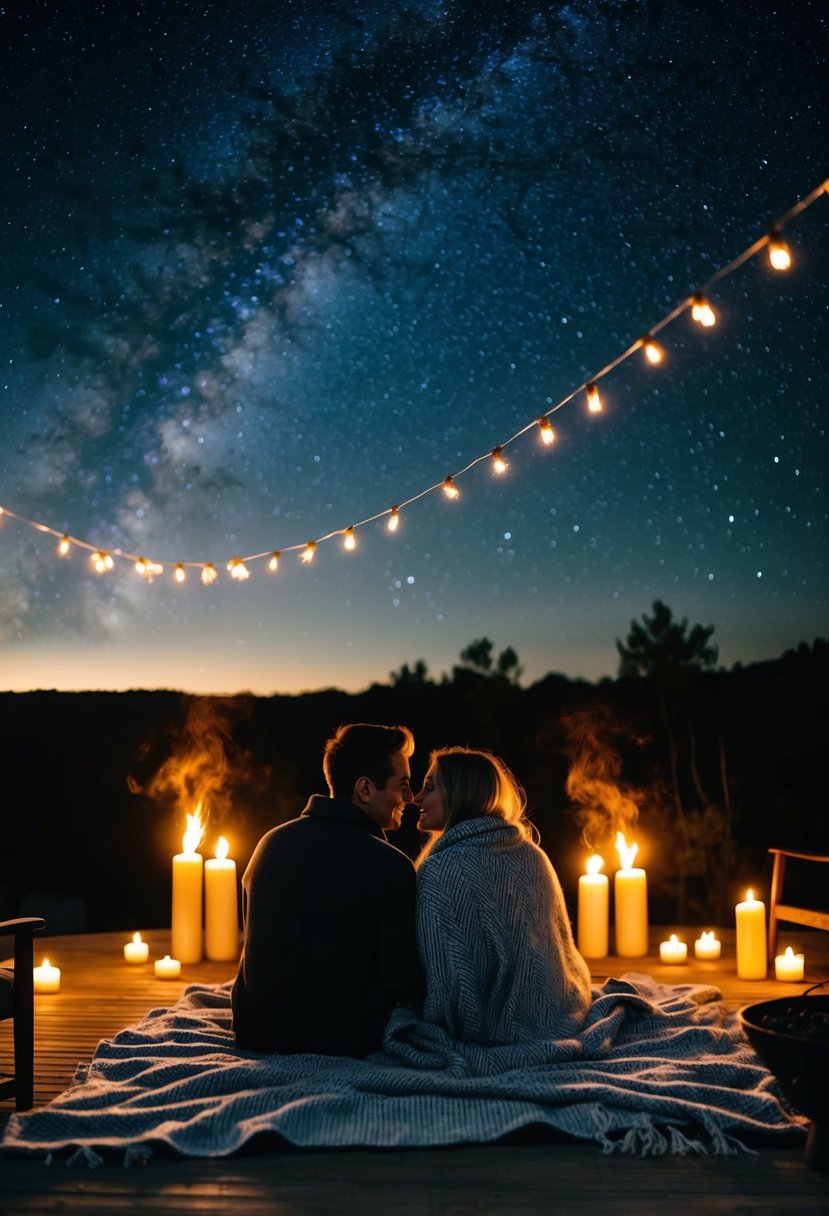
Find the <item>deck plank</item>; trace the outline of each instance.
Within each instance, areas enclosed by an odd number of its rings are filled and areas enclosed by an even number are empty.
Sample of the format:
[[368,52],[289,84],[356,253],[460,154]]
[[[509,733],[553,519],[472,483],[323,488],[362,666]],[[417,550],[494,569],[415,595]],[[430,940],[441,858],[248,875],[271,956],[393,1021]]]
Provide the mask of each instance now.
[[[189,1161],[159,1155],[144,1169],[107,1162],[93,1172],[24,1159],[0,1158],[0,1213],[37,1215],[59,1211],[87,1216],[145,1213],[256,1216],[343,1216],[357,1211],[369,1216],[483,1216],[489,1214],[593,1216],[605,1212],[635,1211],[638,1216],[664,1216],[671,1206],[687,1216],[790,1216],[794,1213],[829,1215],[829,1180],[805,1168],[799,1149],[760,1148],[759,1157],[643,1159],[604,1155],[595,1146],[545,1138],[538,1142],[417,1150],[296,1150],[262,1144],[235,1158]],[[62,967],[61,992],[36,998],[36,1105],[44,1104],[68,1085],[79,1061],[89,1060],[97,1044],[154,1008],[171,1005],[191,982],[218,983],[233,978],[234,964],[207,962],[183,969],[181,981],[156,981],[151,967],[125,965],[121,949],[128,935],[113,933],[38,940],[36,954]],[[737,979],[732,934],[723,930],[723,961],[670,966],[659,963],[657,945],[674,927],[652,930],[651,953],[644,959],[609,958],[590,964],[595,981],[637,970],[667,983],[715,983],[730,1008],[802,990],[804,986]],[[781,933],[781,951],[789,943],[807,954],[807,983],[829,979],[829,934],[804,930]],[[152,959],[169,951],[169,931],[144,931]],[[0,1025],[0,1067],[10,1051],[9,1023]],[[0,1103],[0,1124],[11,1110],[11,1103]]]

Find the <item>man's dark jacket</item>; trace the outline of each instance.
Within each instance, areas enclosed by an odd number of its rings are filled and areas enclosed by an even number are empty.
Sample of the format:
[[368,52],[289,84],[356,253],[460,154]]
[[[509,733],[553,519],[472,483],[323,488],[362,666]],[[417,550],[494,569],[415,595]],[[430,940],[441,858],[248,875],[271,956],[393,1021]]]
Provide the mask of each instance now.
[[234,1025],[237,1041],[243,1048],[272,1052],[311,1052],[362,1057],[380,1048],[386,1020],[396,1003],[418,999],[422,980],[415,942],[415,871],[409,858],[387,842],[381,829],[351,801],[314,795],[300,817],[270,831],[259,842],[243,878],[245,941],[232,996]]

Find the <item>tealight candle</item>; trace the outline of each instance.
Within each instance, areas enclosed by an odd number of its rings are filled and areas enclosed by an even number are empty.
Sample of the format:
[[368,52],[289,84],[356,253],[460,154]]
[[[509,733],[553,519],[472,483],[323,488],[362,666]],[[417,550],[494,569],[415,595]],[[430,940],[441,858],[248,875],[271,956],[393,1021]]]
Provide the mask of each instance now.
[[735,909],[737,938],[737,972],[740,979],[764,979],[767,974],[765,906],[762,902],[753,898],[753,891],[749,889],[746,901],[737,904]]
[[671,934],[669,940],[661,942],[659,946],[660,959],[663,963],[680,964],[687,962],[687,944],[678,940],[677,934]]
[[181,962],[177,959],[172,958],[165,954],[164,958],[155,960],[154,965],[154,971],[156,978],[167,979],[175,979],[180,977],[181,969]]
[[33,967],[33,988],[35,993],[45,994],[58,992],[60,988],[61,969],[50,964],[48,958],[44,958],[43,964],[39,967]]
[[715,936],[714,931],[703,931],[701,935],[694,943],[695,955],[697,959],[704,960],[718,960],[721,955],[721,943]]
[[578,949],[584,958],[603,958],[608,954],[609,942],[609,882],[607,876],[598,872],[603,863],[602,856],[595,854],[588,859],[586,867],[587,873],[579,877],[578,894]]
[[135,932],[131,941],[126,943],[123,949],[125,962],[137,964],[142,964],[148,962],[149,945],[142,940],[140,933]]
[[803,953],[795,954],[791,947],[787,947],[785,953],[775,957],[775,976],[777,980],[788,982],[801,982],[804,977],[804,957]]

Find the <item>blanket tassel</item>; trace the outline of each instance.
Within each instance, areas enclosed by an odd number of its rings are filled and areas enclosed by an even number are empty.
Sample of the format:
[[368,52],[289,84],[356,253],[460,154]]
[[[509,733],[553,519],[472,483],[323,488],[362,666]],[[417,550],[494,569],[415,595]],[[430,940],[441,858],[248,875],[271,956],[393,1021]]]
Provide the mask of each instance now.
[[79,1146],[66,1163],[67,1168],[85,1164],[91,1169],[96,1168],[102,1164],[104,1159],[88,1146]]

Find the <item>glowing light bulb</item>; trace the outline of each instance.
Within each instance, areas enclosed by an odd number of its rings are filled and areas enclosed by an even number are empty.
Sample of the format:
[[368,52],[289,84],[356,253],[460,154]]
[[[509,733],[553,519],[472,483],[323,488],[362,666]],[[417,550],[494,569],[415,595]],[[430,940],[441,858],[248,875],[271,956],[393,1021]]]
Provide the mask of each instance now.
[[273,572],[277,571],[281,555],[281,551],[274,551],[271,555],[268,565],[270,570]]
[[202,569],[201,576],[201,580],[204,585],[210,585],[215,582],[218,576],[216,569],[212,563],[207,563]]
[[177,583],[181,584],[186,581],[186,572],[183,564],[179,563],[175,566],[174,574],[174,578]]
[[555,441],[556,437],[555,431],[547,417],[540,417],[537,422],[542,441],[546,446],[552,445]]
[[783,239],[779,228],[775,227],[770,232],[767,246],[770,265],[776,270],[783,271],[790,269],[792,263],[790,248]]
[[141,577],[146,577],[148,573],[148,563],[146,558],[139,558],[135,563],[134,568],[137,574]]
[[57,549],[58,554],[63,557],[69,553],[70,549],[70,540],[68,536],[64,535],[59,542]]
[[665,356],[664,350],[651,336],[647,335],[642,339],[642,348],[645,356],[649,363],[653,365],[657,365],[661,363]]
[[714,326],[718,316],[706,298],[700,293],[695,293],[692,299],[691,314],[694,321],[702,326],[706,328]]
[[316,542],[312,541],[306,542],[306,544],[300,556],[303,563],[310,564],[313,560],[316,552],[317,546]]
[[391,508],[391,512],[389,516],[387,527],[390,532],[394,532],[398,529],[399,523],[399,508],[395,506]]
[[596,384],[591,382],[586,387],[587,404],[589,412],[596,414],[601,413],[603,408],[602,401]]
[[353,526],[347,528],[344,533],[344,547],[348,550],[354,550],[356,547],[356,540]]
[[492,465],[495,473],[499,475],[503,474],[506,470],[508,466],[502,455],[502,447],[498,445],[492,449],[491,456]]
[[447,498],[454,499],[459,498],[459,492],[454,483],[453,477],[450,473],[442,484],[442,489]]
[[241,558],[233,558],[227,565],[227,569],[230,574],[232,579],[239,581],[245,581],[250,577],[249,572]]
[[114,564],[111,555],[105,551],[97,551],[92,554],[91,561],[97,573],[102,574],[113,569]]

